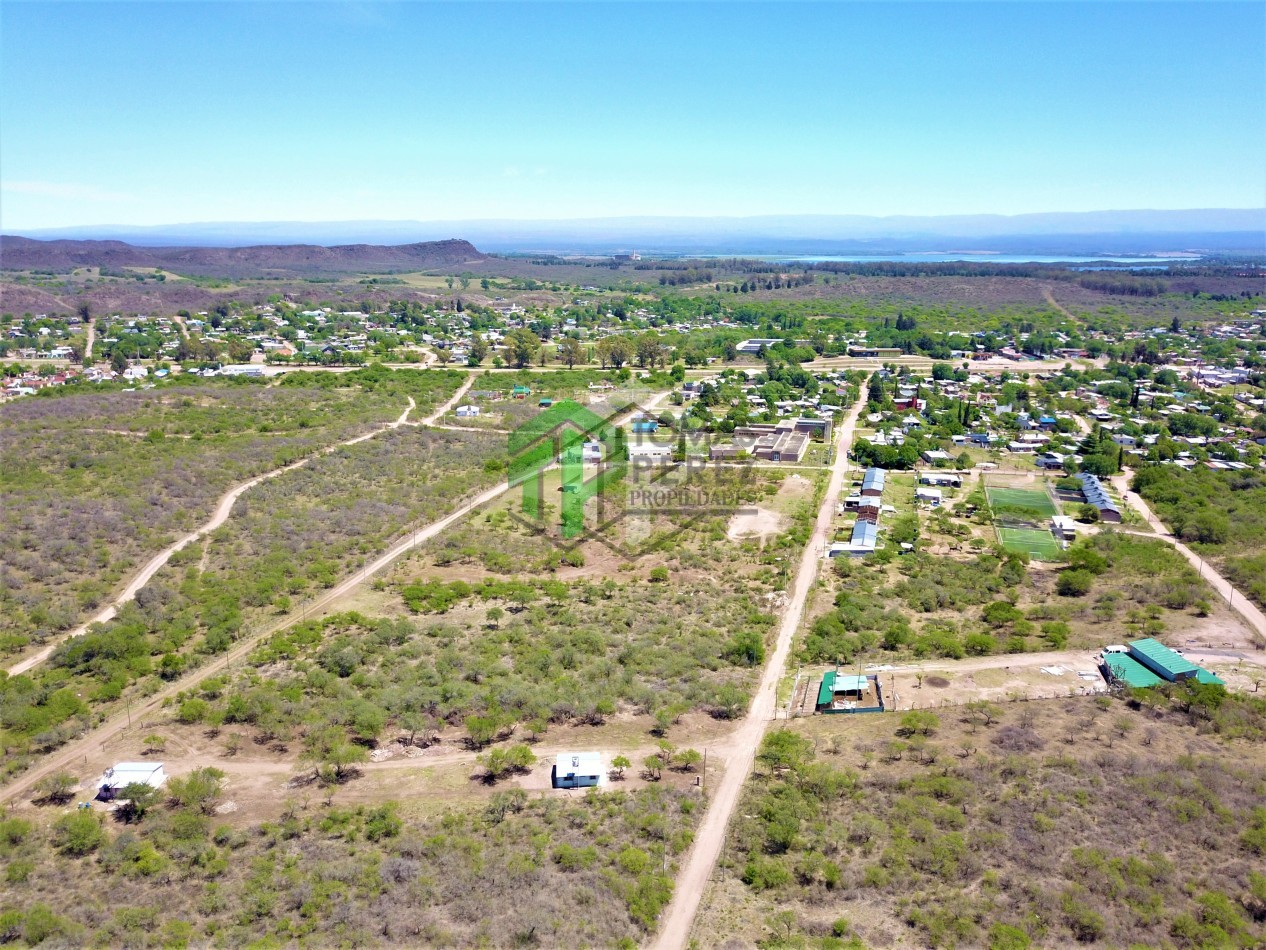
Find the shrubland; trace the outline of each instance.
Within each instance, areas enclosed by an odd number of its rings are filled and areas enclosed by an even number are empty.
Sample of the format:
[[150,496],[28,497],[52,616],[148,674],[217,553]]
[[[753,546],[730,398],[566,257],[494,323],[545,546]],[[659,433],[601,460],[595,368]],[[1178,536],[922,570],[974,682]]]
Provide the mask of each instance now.
[[833,562],[833,608],[816,617],[804,637],[800,655],[807,662],[847,662],[860,655],[962,658],[966,656],[1097,646],[1125,638],[1163,635],[1167,618],[1208,611],[1208,587],[1177,552],[1160,540],[1109,531],[1084,538],[1069,550],[1059,571],[1032,569],[1021,554],[990,550],[968,557],[933,556],[922,552],[896,558],[859,561],[841,558]]
[[719,946],[736,937],[768,947],[922,946],[965,947],[1123,946],[1254,947],[1266,936],[1266,879],[1260,863],[1265,850],[1266,700],[1228,694],[1219,686],[1177,686],[1147,694],[1026,703],[985,710],[921,711],[866,717],[816,717],[767,734],[722,860],[721,878],[708,896],[696,933],[702,946]]
[[1266,479],[1258,472],[1215,471],[1199,465],[1189,471],[1173,466],[1142,467],[1134,476],[1133,486],[1174,533],[1203,555],[1216,561],[1234,585],[1246,593],[1260,605],[1266,605],[1266,555],[1262,555],[1262,540],[1266,535]]
[[193,545],[178,553],[113,619],[59,645],[48,661],[24,675],[0,678],[0,714],[7,772],[23,767],[33,755],[57,747],[132,695],[147,696],[248,636],[261,631],[358,568],[397,538],[450,512],[464,498],[499,480],[501,441],[490,435],[404,427],[325,455],[257,486],[239,500],[232,517],[201,546]]
[[48,391],[48,397],[22,399],[0,407],[5,446],[0,469],[0,525],[7,542],[0,551],[0,652],[14,652],[75,625],[89,612],[104,604],[123,578],[180,534],[193,530],[210,516],[214,499],[234,484],[298,460],[399,416],[411,395],[423,411],[454,392],[463,375],[443,372],[393,372],[376,367],[346,374],[300,373],[285,377],[279,385],[244,378],[183,381],[136,392]]
[[677,857],[690,845],[701,804],[696,794],[656,784],[634,791],[603,791],[570,798],[532,797],[518,788],[497,792],[481,807],[452,809],[438,816],[421,816],[407,803],[347,806],[290,800],[278,820],[236,825],[216,814],[227,793],[219,770],[202,769],[171,782],[141,814],[121,808],[110,821],[97,810],[0,818],[0,856],[7,862],[0,908],[0,937],[5,943],[124,946],[278,943],[458,946],[635,945],[644,938],[672,893]]

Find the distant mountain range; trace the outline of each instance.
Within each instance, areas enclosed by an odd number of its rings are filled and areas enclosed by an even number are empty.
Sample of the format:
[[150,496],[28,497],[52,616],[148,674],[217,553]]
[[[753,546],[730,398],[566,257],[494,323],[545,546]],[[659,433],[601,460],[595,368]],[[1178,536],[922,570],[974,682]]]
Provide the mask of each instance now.
[[952,216],[771,215],[748,217],[670,217],[640,216],[561,220],[266,222],[209,222],[147,227],[97,226],[23,231],[29,238],[126,241],[153,249],[163,247],[324,246],[332,251],[358,245],[412,246],[458,234],[489,252],[510,253],[606,254],[636,250],[646,254],[866,254],[889,255],[934,251],[986,251],[1004,254],[1152,254],[1181,251],[1263,254],[1266,250],[1266,209],[1199,209],[1166,211],[1150,210]]
[[38,240],[17,236],[0,236],[0,267],[8,269],[60,269],[83,266],[162,268],[188,274],[208,274],[228,276],[257,276],[347,271],[412,270],[454,267],[486,260],[486,256],[467,241],[454,239],[392,246],[361,244],[326,246],[306,244],[284,244],[206,247],[138,246],[116,240]]

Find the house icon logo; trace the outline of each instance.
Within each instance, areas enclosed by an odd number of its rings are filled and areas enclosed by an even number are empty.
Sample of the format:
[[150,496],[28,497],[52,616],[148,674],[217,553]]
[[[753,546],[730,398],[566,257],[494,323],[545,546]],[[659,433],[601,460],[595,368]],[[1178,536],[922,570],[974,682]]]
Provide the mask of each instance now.
[[622,432],[611,417],[605,418],[570,399],[557,402],[510,434],[508,452],[510,458],[508,477],[511,487],[522,486],[522,502],[517,517],[540,531],[547,530],[550,489],[555,488],[561,497],[560,539],[565,543],[581,539],[585,532],[585,508],[590,499],[598,499],[598,521],[604,522],[603,494],[608,488],[622,480],[627,470],[627,452]]
[[[679,430],[674,443],[656,441],[654,415],[630,403],[604,417],[572,400],[560,400],[512,432],[508,437],[509,485],[522,491],[519,505],[510,507],[510,518],[567,551],[594,540],[625,559],[633,560],[683,534],[703,518],[726,517],[749,509],[752,490],[749,464],[728,462],[720,469],[709,463],[704,438],[696,436],[694,455],[688,451],[685,430]],[[629,418],[631,435],[627,435],[619,420]]]

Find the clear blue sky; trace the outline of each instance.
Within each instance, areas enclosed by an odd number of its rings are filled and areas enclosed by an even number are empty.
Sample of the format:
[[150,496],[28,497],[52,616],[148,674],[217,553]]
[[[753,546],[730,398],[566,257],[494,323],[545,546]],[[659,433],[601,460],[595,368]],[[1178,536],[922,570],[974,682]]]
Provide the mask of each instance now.
[[6,230],[102,223],[143,224],[223,220],[558,218],[635,214],[726,215],[793,213],[925,214],[1263,206],[1266,193],[1266,3],[617,4],[4,3],[0,8],[0,223]]

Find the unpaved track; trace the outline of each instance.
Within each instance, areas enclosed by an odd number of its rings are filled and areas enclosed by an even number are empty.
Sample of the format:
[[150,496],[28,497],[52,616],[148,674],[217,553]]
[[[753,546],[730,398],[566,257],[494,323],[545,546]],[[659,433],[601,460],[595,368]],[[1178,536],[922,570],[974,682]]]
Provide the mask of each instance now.
[[158,711],[164,701],[245,657],[265,638],[310,614],[314,615],[386,567],[401,555],[435,537],[471,511],[500,496],[510,486],[503,482],[462,503],[459,508],[443,518],[407,535],[373,561],[304,606],[302,613],[292,613],[243,640],[227,653],[163,688],[127,712],[117,714],[83,736],[47,757],[43,763],[0,792],[0,802],[11,801],[26,793],[43,777],[60,769],[69,769],[71,763],[83,757],[87,749],[109,742],[127,729],[129,722]]
[[810,538],[805,547],[790,596],[782,617],[775,648],[762,674],[759,686],[745,719],[727,742],[732,752],[676,883],[673,897],[661,920],[661,926],[651,946],[660,950],[674,950],[687,944],[698,906],[723,846],[728,824],[754,760],[754,755],[776,710],[777,686],[783,676],[786,660],[802,618],[808,594],[818,574],[848,464],[848,454],[865,400],[860,396],[841,427],[831,477]]
[[223,525],[230,515],[237,499],[255,485],[306,465],[311,460],[346,446],[356,444],[403,425],[417,403],[409,396],[409,404],[399,418],[365,434],[324,448],[314,455],[254,477],[237,485],[220,497],[210,519],[200,527],[174,542],[150,559],[131,579],[115,599],[93,617],[53,640],[38,652],[11,666],[7,671],[10,676],[25,673],[46,660],[63,641],[84,633],[91,624],[104,623],[115,617],[120,607],[132,599],[172,557],[177,552]]
[[1234,608],[1262,640],[1266,642],[1266,615],[1240,591],[1215,570],[1210,562],[1203,559],[1170,533],[1167,527],[1155,515],[1141,497],[1129,490],[1129,483],[1133,472],[1127,471],[1112,478],[1112,483],[1127,504],[1140,514],[1161,539],[1171,544],[1192,566],[1198,570],[1213,589]]
[[1043,287],[1042,292],[1044,298],[1053,308],[1069,319],[1076,320],[1077,318],[1054,298],[1052,291],[1049,287]]
[[[0,803],[12,801],[29,792],[42,778],[59,770],[67,770],[93,746],[104,745],[129,728],[131,723],[159,710],[163,702],[244,658],[265,638],[321,610],[349,593],[405,553],[435,537],[474,510],[504,494],[510,487],[508,482],[502,482],[461,503],[447,516],[405,536],[376,559],[305,605],[244,639],[224,655],[171,683],[146,699],[139,705],[116,714],[74,741],[51,754],[40,764],[0,791]],[[407,417],[414,404],[410,398],[410,407],[396,420],[379,431],[407,424]],[[377,431],[349,441],[358,442],[374,436]]]
[[443,415],[456,407],[472,386],[477,375],[472,373],[449,400],[442,405],[433,413],[422,420],[423,425],[434,426]]

